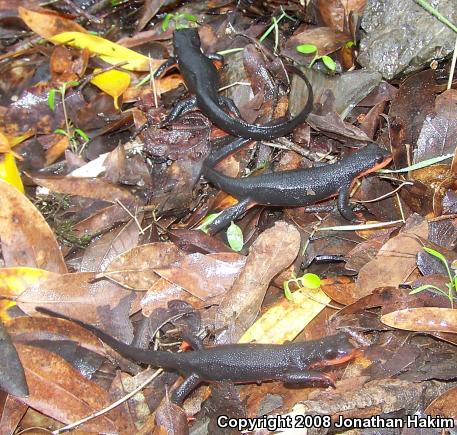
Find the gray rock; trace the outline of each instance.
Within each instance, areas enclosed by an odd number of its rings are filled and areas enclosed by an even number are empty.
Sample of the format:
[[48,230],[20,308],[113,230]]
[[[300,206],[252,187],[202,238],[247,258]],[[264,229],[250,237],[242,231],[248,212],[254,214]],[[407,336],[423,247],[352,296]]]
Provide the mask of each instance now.
[[[362,21],[362,30],[364,34],[360,43],[360,53],[357,60],[363,67],[381,72],[385,79],[391,79],[399,75],[418,70],[427,65],[434,59],[443,58],[453,50],[455,41],[457,35],[448,27],[443,24],[435,17],[421,7],[413,0],[368,0]],[[450,21],[456,24],[457,20],[457,0],[429,0],[430,4]]]

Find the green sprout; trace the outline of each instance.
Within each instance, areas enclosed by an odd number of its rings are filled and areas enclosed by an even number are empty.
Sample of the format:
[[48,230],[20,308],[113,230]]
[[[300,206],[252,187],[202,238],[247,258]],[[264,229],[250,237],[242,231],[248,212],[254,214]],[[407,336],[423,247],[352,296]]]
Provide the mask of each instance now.
[[317,46],[313,44],[301,44],[296,47],[296,50],[300,53],[307,55],[311,55],[314,54],[314,57],[309,64],[309,68],[311,68],[317,60],[322,60],[322,61],[329,71],[336,71],[336,64],[334,60],[330,56],[326,55],[319,55]]
[[457,270],[453,268],[453,275],[447,261],[444,255],[437,251],[433,249],[427,247],[423,247],[424,251],[438,259],[443,263],[446,269],[449,278],[449,282],[445,285],[448,289],[447,292],[436,286],[429,284],[425,284],[418,287],[412,290],[409,294],[416,294],[425,290],[434,290],[448,298],[450,302],[451,308],[453,308],[454,293],[457,293]]
[[178,12],[179,13],[167,13],[162,23],[162,30],[165,31],[169,28],[171,21],[174,21],[175,25],[174,26],[176,30],[182,29],[184,28],[188,28],[191,23],[198,23],[198,18],[191,14]]
[[300,289],[304,288],[311,289],[318,289],[321,285],[321,280],[319,276],[315,274],[311,273],[307,273],[302,276],[297,278],[294,274],[290,280],[284,281],[283,285],[285,296],[289,301],[293,301],[293,296],[290,288],[290,284],[296,284]]
[[78,136],[84,140],[83,148],[90,140],[90,139],[86,133],[82,130],[77,128],[75,130],[72,126],[67,114],[67,111],[65,101],[65,96],[68,88],[78,86],[80,82],[74,81],[64,82],[59,88],[53,88],[49,91],[47,100],[49,108],[54,112],[56,105],[56,96],[58,92],[60,94],[66,129],[56,128],[53,133],[64,135],[68,137],[72,151],[77,152],[79,144]]
[[295,19],[287,14],[282,8],[282,5],[281,7],[281,15],[277,18],[273,16],[272,19],[272,23],[264,33],[259,39],[259,42],[262,43],[267,38],[270,33],[274,30],[275,34],[275,39],[274,54],[275,52],[276,54],[279,43],[279,29],[278,25],[282,19],[287,18],[292,21],[295,21]]

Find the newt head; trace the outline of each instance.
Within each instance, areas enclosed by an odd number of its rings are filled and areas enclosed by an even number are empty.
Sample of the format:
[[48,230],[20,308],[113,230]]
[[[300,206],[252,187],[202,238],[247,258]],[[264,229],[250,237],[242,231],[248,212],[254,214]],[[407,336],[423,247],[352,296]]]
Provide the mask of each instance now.
[[357,172],[354,178],[359,178],[374,172],[388,165],[392,159],[392,157],[388,151],[374,143],[370,143],[348,157],[350,164]]
[[174,47],[181,47],[188,48],[192,46],[196,48],[200,51],[201,42],[197,28],[182,28],[184,29],[175,30],[173,34],[173,41]]
[[344,363],[357,357],[360,353],[359,349],[355,348],[349,340],[349,336],[342,332],[341,332],[333,336],[328,337],[321,342],[321,347],[318,352],[319,354],[319,359],[309,365],[311,369],[326,367]]

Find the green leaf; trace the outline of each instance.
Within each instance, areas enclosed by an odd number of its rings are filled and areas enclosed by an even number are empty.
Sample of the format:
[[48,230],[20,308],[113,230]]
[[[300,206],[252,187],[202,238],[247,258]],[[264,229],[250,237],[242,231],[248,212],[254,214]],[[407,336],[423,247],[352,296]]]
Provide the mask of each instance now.
[[313,44],[303,44],[296,46],[296,50],[301,53],[307,55],[313,54],[313,53],[317,52],[317,47]]
[[55,110],[55,96],[57,91],[55,88],[51,88],[48,94],[48,100],[47,100],[49,108],[53,111]]
[[325,55],[321,58],[324,64],[329,70],[334,71],[336,70],[336,64],[332,58],[329,56]]
[[437,258],[442,261],[442,262],[447,264],[447,261],[443,254],[431,248],[425,247],[423,247],[423,250],[429,254]]
[[199,21],[196,19],[198,18],[194,16],[194,15],[186,13],[183,13],[182,16],[188,21],[195,22]]
[[83,138],[84,141],[89,142],[90,140],[90,139],[86,133],[82,130],[77,128],[77,129],[74,130],[75,136],[76,134],[78,135],[82,138]]
[[68,137],[70,137],[68,133],[64,130],[60,128],[58,128],[54,130],[53,133],[58,134],[64,135]]
[[69,87],[79,86],[80,82],[76,81],[70,81],[66,83],[66,87],[68,88]]
[[208,232],[208,228],[212,223],[222,212],[218,212],[220,213],[213,213],[208,215],[203,219],[201,224],[195,229],[200,230],[206,233]]
[[354,46],[355,45],[354,41],[350,40],[352,41],[349,41],[345,43],[345,47],[350,48]]
[[376,172],[381,173],[398,173],[407,172],[426,167],[454,157],[454,153],[450,153],[450,154],[443,155],[422,161],[407,167],[395,170],[385,169],[381,169]]
[[316,289],[320,287],[321,285],[321,280],[319,276],[315,274],[311,273],[307,273],[305,274],[299,278],[300,284],[303,287],[310,289]]
[[242,231],[240,227],[238,226],[233,222],[231,222],[231,224],[227,230],[227,234],[226,232],[228,242],[230,247],[236,252],[238,252],[242,250],[244,243],[244,239]]
[[416,294],[432,287],[431,285],[425,284],[426,285],[422,285],[414,289],[409,292],[410,295]]
[[168,13],[165,17],[162,23],[162,30],[165,31],[168,29],[170,21],[174,16],[174,14],[170,13]]

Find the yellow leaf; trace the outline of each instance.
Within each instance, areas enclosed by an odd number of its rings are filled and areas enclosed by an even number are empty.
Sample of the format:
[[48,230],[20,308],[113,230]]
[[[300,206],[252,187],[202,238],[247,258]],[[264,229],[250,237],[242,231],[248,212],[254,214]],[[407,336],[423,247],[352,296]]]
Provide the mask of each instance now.
[[12,139],[0,132],[0,153],[5,153],[0,155],[0,178],[17,188],[20,192],[24,193],[24,189],[20,175],[19,171],[16,165],[15,156],[14,158],[15,153],[11,151],[11,147],[15,145],[20,142],[22,137],[18,137]]
[[0,155],[0,179],[2,179],[18,189],[22,193],[24,193],[24,187],[20,175],[19,171],[17,167],[14,155],[10,152]]
[[41,269],[28,267],[13,267],[11,268],[0,268],[0,296],[6,297],[12,299],[0,299],[0,320],[6,320],[11,318],[8,313],[8,309],[16,305],[15,299],[22,294],[25,290],[34,285],[38,285],[52,275],[52,273]]
[[34,285],[37,286],[55,274],[46,270],[32,267],[12,267],[8,268],[0,268],[0,296],[11,298],[15,298],[23,293],[27,289]]
[[331,300],[320,288],[314,289],[301,288],[293,293],[293,301],[291,302],[284,298],[270,308],[246,331],[239,341],[241,343],[255,342],[280,344],[294,339],[312,319],[320,313]]
[[50,38],[50,41],[56,44],[65,44],[82,49],[86,48],[91,52],[97,54],[106,62],[112,65],[117,65],[123,63],[122,68],[134,71],[154,71],[163,63],[163,59],[149,59],[148,57],[120,45],[98,36],[87,33],[75,32],[64,32]]
[[33,135],[33,131],[32,130],[28,130],[28,131],[18,136],[6,136],[11,146],[12,147],[13,147],[21,143],[32,136]]
[[[116,70],[110,70],[97,75],[90,81],[93,84],[109,95],[113,97],[114,101],[114,105],[116,109],[119,109],[118,104],[118,97],[123,94],[128,87],[131,79],[128,73]],[[93,73],[97,73],[101,69],[96,69]]]

